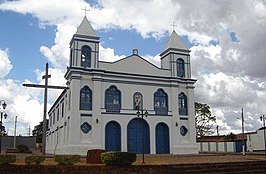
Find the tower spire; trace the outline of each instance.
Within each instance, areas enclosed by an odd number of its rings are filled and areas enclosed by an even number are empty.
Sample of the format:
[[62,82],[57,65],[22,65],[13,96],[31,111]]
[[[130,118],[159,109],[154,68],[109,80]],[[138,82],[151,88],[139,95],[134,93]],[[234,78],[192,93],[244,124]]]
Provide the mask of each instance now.
[[174,22],[170,25],[173,27],[173,31],[175,31],[175,27],[177,26]]
[[91,10],[86,8],[88,7],[84,6],[86,7],[80,10],[84,10],[85,14],[84,14],[86,18],[86,12]]

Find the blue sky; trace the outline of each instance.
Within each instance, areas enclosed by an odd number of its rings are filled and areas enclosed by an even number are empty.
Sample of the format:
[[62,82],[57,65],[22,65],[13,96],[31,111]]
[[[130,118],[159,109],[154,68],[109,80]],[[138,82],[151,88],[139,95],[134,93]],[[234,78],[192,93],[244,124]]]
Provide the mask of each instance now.
[[30,15],[22,15],[17,13],[6,11],[0,11],[0,21],[6,25],[0,25],[0,48],[4,49],[8,48],[10,55],[10,59],[14,67],[6,77],[22,81],[26,79],[32,80],[36,80],[36,76],[34,72],[37,68],[43,69],[42,67],[46,61],[41,54],[39,50],[41,45],[46,45],[51,46],[53,42],[55,33],[55,26],[49,26],[44,29],[39,28],[38,21]]
[[[68,62],[69,50],[69,42],[77,27],[82,20],[84,13],[81,9],[86,7],[90,9],[87,16],[96,32],[101,39],[100,60],[115,61],[131,54],[133,48],[139,48],[139,54],[149,61],[160,67],[160,54],[172,30],[172,22],[176,24],[175,30],[191,51],[192,76],[197,79],[195,94],[196,101],[209,104],[217,118],[214,129],[218,124],[223,134],[231,132],[237,133],[241,131],[241,121],[237,120],[243,107],[246,114],[246,131],[254,131],[260,127],[259,116],[266,112],[263,107],[266,101],[266,73],[265,68],[266,62],[265,55],[266,35],[264,29],[266,25],[266,1],[245,1],[237,0],[232,2],[228,0],[217,3],[211,0],[201,1],[192,0],[184,1],[160,0],[133,1],[93,0],[89,1],[77,0],[68,0],[68,4],[62,0],[46,1],[30,0],[0,1],[0,98],[8,103],[8,119],[4,121],[9,129],[9,134],[13,134],[13,118],[18,115],[18,121],[22,124],[19,129],[22,135],[27,132],[25,125],[33,126],[42,120],[42,114],[43,104],[42,99],[43,91],[35,89],[25,89],[21,83],[43,83],[42,79],[45,63],[49,61],[51,77],[50,84],[64,85],[65,81],[63,77]],[[49,107],[61,92],[50,89],[49,94]]]

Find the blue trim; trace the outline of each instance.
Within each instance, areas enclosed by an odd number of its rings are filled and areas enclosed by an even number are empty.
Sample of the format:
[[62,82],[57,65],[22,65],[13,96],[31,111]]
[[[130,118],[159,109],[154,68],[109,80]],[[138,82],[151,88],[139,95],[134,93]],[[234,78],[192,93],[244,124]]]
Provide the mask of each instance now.
[[91,47],[87,45],[83,45],[81,48],[81,56],[80,54],[81,58],[80,56],[81,67],[87,68],[91,68],[91,61],[92,57],[91,53],[92,53]]
[[[146,120],[139,118],[134,118],[128,123],[127,128],[127,151],[129,152],[136,153],[140,153],[138,154],[145,152],[143,153],[149,154],[150,152],[150,130],[149,125]],[[143,141],[144,143],[144,150],[143,147]],[[143,127],[142,124],[142,120],[143,122]],[[144,136],[144,140],[143,138]]]
[[182,91],[178,96],[178,109],[179,115],[188,115],[187,101],[187,97]]
[[80,127],[80,128],[82,131],[82,132],[86,134],[90,132],[92,128],[90,124],[88,122],[84,122]]
[[188,132],[188,130],[183,124],[180,128],[180,133],[182,136],[186,136]]
[[107,89],[105,91],[105,107],[107,112],[120,112],[121,108],[121,102],[122,104],[121,100],[122,96],[121,98],[121,91],[115,86],[113,85],[111,86]]
[[121,126],[118,122],[114,121],[110,121],[106,124],[105,129],[105,150],[108,151],[121,151]]
[[178,77],[185,77],[185,64],[183,59],[182,58],[178,58],[176,61],[176,72]]
[[92,110],[92,91],[88,86],[84,86],[80,91],[80,95],[79,108],[81,110]]
[[155,132],[156,146],[156,154],[169,154],[170,152],[170,143],[169,128],[167,124],[162,122],[161,122],[157,124],[155,128]]
[[153,100],[154,102],[154,110],[156,115],[167,115],[168,113],[168,96],[166,92],[162,89],[161,88],[157,90],[154,94]]

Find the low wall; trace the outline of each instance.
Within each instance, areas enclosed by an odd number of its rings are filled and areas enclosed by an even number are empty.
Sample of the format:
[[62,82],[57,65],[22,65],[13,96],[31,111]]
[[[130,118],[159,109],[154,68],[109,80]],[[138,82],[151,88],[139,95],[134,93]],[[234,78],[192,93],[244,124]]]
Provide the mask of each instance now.
[[190,164],[185,164],[151,165],[134,165],[125,167],[121,166],[92,165],[91,166],[85,165],[87,166],[77,165],[68,166],[52,165],[51,166],[45,165],[38,165],[40,166],[32,165],[0,165],[0,173],[3,174],[175,174],[180,173],[184,174],[187,173],[188,174],[195,173],[199,174],[204,173],[222,173],[226,172],[227,173],[240,172],[242,171],[246,173],[262,173],[266,171],[266,161],[249,161],[247,162],[223,163],[212,163],[196,164],[198,163]]
[[198,142],[197,145],[198,143],[199,151],[202,152],[236,152],[235,146],[235,142]]

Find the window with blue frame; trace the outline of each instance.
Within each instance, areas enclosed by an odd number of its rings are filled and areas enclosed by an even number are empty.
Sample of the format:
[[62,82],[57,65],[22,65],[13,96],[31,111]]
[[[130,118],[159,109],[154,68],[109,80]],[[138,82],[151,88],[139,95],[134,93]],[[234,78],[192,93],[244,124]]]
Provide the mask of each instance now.
[[154,94],[154,106],[155,114],[158,115],[168,115],[168,97],[166,93],[165,93],[163,89],[158,89]]
[[86,68],[87,67],[91,67],[91,48],[88,46],[82,46],[81,51],[81,66]]
[[92,110],[92,93],[91,89],[88,86],[84,86],[80,91],[80,110]]
[[105,92],[105,107],[107,112],[120,112],[121,106],[121,92],[114,86],[110,86]]
[[133,101],[133,109],[138,110],[143,109],[143,101],[142,94],[138,92],[136,92],[135,94],[134,92]]
[[176,62],[177,68],[177,76],[180,77],[185,77],[185,64],[183,59],[179,58],[179,60],[178,58]]
[[178,101],[179,111],[179,115],[187,115],[187,97],[182,91],[178,96]]

